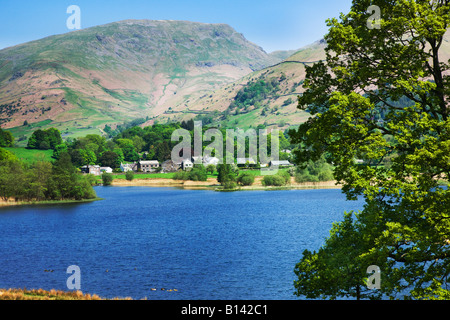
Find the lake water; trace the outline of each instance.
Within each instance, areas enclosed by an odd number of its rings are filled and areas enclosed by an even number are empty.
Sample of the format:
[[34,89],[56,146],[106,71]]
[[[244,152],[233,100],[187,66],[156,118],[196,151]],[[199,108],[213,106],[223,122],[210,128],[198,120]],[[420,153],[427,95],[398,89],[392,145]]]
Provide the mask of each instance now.
[[0,288],[34,288],[67,290],[66,282],[70,274],[65,273],[69,265],[78,265],[81,271],[81,290],[85,293],[95,293],[103,297],[131,297],[135,299],[220,300],[283,300],[298,299],[293,294],[294,268],[304,249],[319,249],[328,234],[333,222],[342,220],[344,211],[362,209],[363,201],[347,201],[339,189],[227,192],[217,192],[206,190],[184,190],[173,188],[131,187],[95,187],[97,194],[106,200],[82,204],[49,205],[0,208]]

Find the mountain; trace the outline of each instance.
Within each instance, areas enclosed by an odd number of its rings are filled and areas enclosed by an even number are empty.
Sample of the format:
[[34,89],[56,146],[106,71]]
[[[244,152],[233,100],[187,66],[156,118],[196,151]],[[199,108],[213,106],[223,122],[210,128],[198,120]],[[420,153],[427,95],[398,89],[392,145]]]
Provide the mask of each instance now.
[[195,100],[209,92],[220,88],[239,79],[252,72],[280,62],[285,52],[280,52],[270,55],[260,47],[246,40],[244,36],[225,24],[209,24],[181,21],[126,20],[49,37],[12,47],[0,50],[0,123],[3,128],[12,128],[14,134],[26,134],[32,128],[54,126],[67,135],[75,136],[79,134],[96,133],[107,124],[119,123],[136,118],[156,118],[178,105]]
[[325,48],[326,44],[324,40],[320,40],[295,52],[286,59],[269,67],[249,73],[240,79],[221,88],[204,95],[196,99],[191,99],[178,105],[165,113],[160,119],[168,118],[172,119],[183,120],[190,118],[194,115],[201,115],[214,121],[243,128],[254,127],[260,124],[275,125],[282,128],[286,128],[292,125],[297,125],[307,119],[308,115],[297,109],[297,96],[303,92],[302,85],[306,75],[305,66],[325,59]]
[[[303,91],[302,85],[306,75],[305,66],[325,59],[325,52],[326,44],[325,40],[320,40],[299,50],[281,62],[251,73],[234,82],[200,97],[196,100],[192,99],[176,107],[161,118],[182,119],[190,118],[194,115],[212,122],[242,128],[255,127],[260,124],[268,126],[275,126],[285,129],[291,126],[296,126],[308,119],[309,114],[297,109],[297,98]],[[439,53],[441,62],[445,63],[450,61],[450,29],[444,36]],[[281,57],[289,52],[277,52],[271,54]]]

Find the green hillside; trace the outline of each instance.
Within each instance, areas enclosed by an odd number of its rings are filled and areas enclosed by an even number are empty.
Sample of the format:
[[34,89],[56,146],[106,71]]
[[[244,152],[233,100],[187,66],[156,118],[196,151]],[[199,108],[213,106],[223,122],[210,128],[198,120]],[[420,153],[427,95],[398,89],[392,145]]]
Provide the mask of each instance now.
[[[23,135],[38,127],[45,129],[50,123],[68,136],[76,136],[87,131],[99,133],[106,123],[112,125],[137,118],[155,119],[175,106],[233,82],[251,72],[279,62],[279,55],[269,55],[261,48],[246,40],[244,36],[226,24],[208,24],[180,21],[126,20],[49,37],[20,45],[0,50],[0,125],[4,128],[11,128]],[[25,121],[30,127],[24,126]]]
[[314,43],[295,52],[285,60],[263,69],[251,73],[232,83],[199,98],[188,102],[184,105],[176,107],[175,110],[180,110],[178,114],[174,113],[166,114],[165,117],[173,119],[186,119],[190,117],[209,117],[216,123],[220,123],[226,126],[237,126],[242,128],[255,127],[261,124],[274,127],[285,128],[299,124],[307,119],[308,114],[297,109],[297,97],[303,93],[303,83],[306,73],[305,65],[310,65],[325,58],[325,50],[326,43],[322,40]]
[[38,161],[53,161],[52,157],[53,151],[54,150],[41,150],[29,149],[17,147],[14,148],[10,147],[3,148],[11,152],[16,155],[17,158],[22,161],[28,163],[32,163]]

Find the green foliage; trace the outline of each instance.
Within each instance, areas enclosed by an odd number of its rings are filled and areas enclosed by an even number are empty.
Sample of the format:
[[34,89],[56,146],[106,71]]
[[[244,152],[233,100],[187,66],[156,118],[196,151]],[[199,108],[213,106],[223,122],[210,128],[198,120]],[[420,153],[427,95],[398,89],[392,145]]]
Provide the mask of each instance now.
[[189,180],[196,181],[207,181],[207,173],[206,168],[202,165],[194,165],[193,169],[189,171]]
[[213,175],[216,170],[216,166],[214,164],[210,164],[206,166],[206,169],[207,173]]
[[219,164],[217,167],[218,173],[218,177],[217,179],[220,184],[228,189],[229,189],[230,186],[236,186],[237,177],[239,172],[239,170],[234,165],[228,164],[224,163],[226,164]]
[[38,149],[42,150],[55,149],[56,146],[62,144],[62,140],[61,135],[58,129],[54,128],[50,128],[46,130],[39,129],[33,132],[28,141],[27,148],[32,149]]
[[56,159],[60,159],[59,158],[61,154],[61,153],[68,152],[68,148],[66,144],[65,143],[57,145],[53,151],[53,153],[52,157]]
[[266,175],[263,177],[262,184],[265,186],[284,186],[290,184],[291,178],[291,176],[287,170],[277,170],[279,171],[275,174],[270,175]]
[[72,164],[68,153],[62,153],[60,159],[53,164],[49,162],[42,161],[38,161],[32,164],[28,164],[15,159],[6,159],[0,160],[0,197],[6,200],[13,197],[17,201],[69,200],[73,200],[92,199],[97,197],[89,180],[85,177],[76,173],[76,171]]
[[11,132],[4,130],[0,128],[0,147],[13,147],[14,145],[14,138]]
[[134,175],[133,171],[127,171],[125,175],[126,180],[131,181],[134,179]]
[[278,93],[280,89],[278,80],[275,78],[270,79],[266,81],[262,78],[256,81],[249,82],[249,84],[239,91],[230,106],[231,109],[237,108],[240,109],[246,109],[250,106],[258,104],[270,97],[278,97]]
[[[175,130],[182,128],[187,128],[186,130],[194,127],[194,120],[180,123],[156,124],[144,128],[138,127],[130,127],[125,129],[116,136],[108,140],[104,137],[94,134],[88,135],[71,140],[56,146],[53,157],[58,159],[59,153],[66,151],[70,154],[73,164],[78,167],[90,164],[97,164],[115,169],[119,168],[121,163],[126,162],[136,162],[140,160],[157,160],[161,163],[171,159],[171,153],[173,149],[180,141],[172,141],[172,135]],[[250,156],[248,142],[244,145],[242,141],[246,133],[244,130],[239,130],[236,134],[233,142],[235,154],[228,154],[229,157],[237,158],[238,152],[243,152],[246,157]],[[290,143],[285,134],[279,131],[279,144],[276,148],[281,149],[285,149],[289,147]],[[267,150],[272,151],[272,133],[269,133],[267,139]],[[219,131],[225,139],[224,144],[227,138],[226,128],[220,128]],[[206,147],[210,146],[211,141],[203,140],[202,148],[204,152]],[[38,130],[31,142],[43,135],[43,130]],[[215,166],[209,166],[206,171],[214,175]],[[211,128],[204,125],[202,134]],[[204,180],[204,175],[200,174],[196,179]],[[191,139],[194,135],[194,130],[190,130]],[[191,145],[194,149],[194,139],[191,140]],[[287,154],[281,153],[281,157],[287,157]],[[265,127],[261,125],[256,129],[262,129]],[[215,155],[213,149],[211,155]],[[259,138],[257,147],[259,148]],[[269,152],[268,157],[272,156]]]
[[185,180],[183,181],[189,180],[189,172],[187,171],[178,171],[174,173],[173,178],[175,180]]
[[247,172],[241,172],[237,179],[237,182],[241,185],[245,186],[249,186],[253,184],[255,180],[255,176],[251,173]]
[[265,186],[282,186],[286,185],[287,182],[286,182],[285,178],[278,174],[273,174],[275,175],[267,175],[263,177],[262,184]]
[[110,167],[113,169],[119,168],[120,166],[121,161],[119,155],[113,151],[104,151],[98,159],[98,163],[102,165],[100,166],[106,167]]
[[202,165],[194,165],[194,167],[189,171],[179,171],[175,173],[174,172],[173,179],[176,180],[182,180],[203,181],[207,181],[207,173],[206,168]]
[[328,239],[326,239],[325,244],[317,251],[312,252],[308,250],[304,251],[301,261],[297,264],[294,271],[298,278],[295,282],[296,294],[311,299],[337,299],[338,297],[362,299],[373,299],[380,298],[380,292],[373,290],[369,290],[365,281],[366,276],[366,264],[360,255],[370,247],[370,242],[362,236],[362,230],[358,230],[358,226],[354,224],[354,212],[346,213],[342,222],[334,223]]
[[299,183],[306,182],[333,181],[333,169],[332,165],[328,164],[323,157],[317,161],[310,160],[302,166],[298,166],[294,175],[295,181]]
[[11,152],[2,148],[0,148],[0,161],[8,161],[17,160],[17,157]]
[[101,178],[102,178],[102,182],[104,186],[109,186],[113,183],[112,182],[114,179],[113,175],[111,173],[103,172]]
[[226,180],[226,181],[222,183],[223,189],[226,190],[233,190],[237,188],[237,183],[234,181],[230,180]]
[[82,158],[82,162],[81,165],[95,165],[97,161],[97,159],[95,153],[92,151],[91,150],[79,149],[79,152]]
[[[328,21],[330,29],[325,38],[327,45],[327,60],[307,67],[307,75],[304,85],[305,91],[299,99],[299,107],[311,113],[311,118],[291,134],[293,142],[302,146],[297,153],[299,163],[318,160],[325,152],[334,165],[334,176],[343,186],[342,190],[350,200],[363,196],[367,205],[352,221],[348,220],[334,229],[328,240],[337,256],[323,252],[305,253],[298,268],[297,294],[308,293],[312,296],[333,297],[355,296],[354,290],[364,277],[364,270],[370,265],[378,265],[382,271],[381,293],[387,297],[394,298],[407,292],[405,299],[436,299],[449,297],[448,283],[450,256],[450,248],[448,244],[450,207],[450,132],[448,76],[449,65],[439,59],[443,37],[450,24],[450,4],[442,1],[377,1],[383,12],[380,30],[365,27],[371,13],[367,13],[368,1],[355,0],[349,13]],[[317,277],[313,279],[307,273],[307,265],[311,265]],[[339,274],[332,278],[336,285],[324,282],[323,277]],[[348,268],[346,261],[344,252],[356,262]],[[334,236],[345,234],[345,240],[334,241]],[[390,165],[385,167],[384,160],[389,157]],[[362,164],[355,163],[354,158],[363,160]],[[344,249],[342,243],[354,244]],[[409,104],[403,104],[405,98],[410,100]]]

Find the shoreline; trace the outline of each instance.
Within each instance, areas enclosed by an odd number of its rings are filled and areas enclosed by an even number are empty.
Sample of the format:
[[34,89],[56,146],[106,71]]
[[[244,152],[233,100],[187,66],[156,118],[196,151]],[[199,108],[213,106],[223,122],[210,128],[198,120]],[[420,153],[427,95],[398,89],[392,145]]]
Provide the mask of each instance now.
[[[137,187],[141,186],[152,187],[173,187],[188,190],[208,190],[225,192],[244,191],[266,191],[289,190],[325,189],[340,189],[342,186],[336,185],[336,181],[310,182],[296,183],[293,177],[291,180],[291,184],[283,186],[264,186],[261,182],[263,177],[255,177],[255,181],[253,185],[249,186],[238,186],[238,188],[229,190],[224,190],[215,178],[210,178],[206,181],[202,181],[178,180],[158,178],[136,179],[131,181],[120,179],[114,179],[111,186],[120,187]],[[73,200],[55,200],[33,201],[15,201],[14,199],[10,199],[7,201],[0,199],[0,208],[19,206],[27,206],[62,204],[78,204],[87,203],[95,201],[105,200],[97,197],[93,199]]]
[[[111,185],[114,186],[138,186],[161,187],[177,187],[185,189],[198,190],[213,190],[220,189],[221,187],[216,178],[210,178],[206,181],[175,180],[171,179],[156,178],[154,179],[150,178],[148,179],[135,179],[131,181],[120,179],[114,179]],[[261,184],[262,177],[257,176],[255,180],[254,184],[250,186],[241,186],[235,190],[231,190],[229,191],[277,190],[311,189],[340,189],[341,185],[336,185],[336,181],[310,182],[296,183],[293,177],[291,180],[291,184],[284,186],[265,186]]]
[[96,201],[105,200],[102,198],[98,198],[98,197],[93,199],[73,200],[55,200],[33,201],[16,201],[12,199],[7,200],[9,201],[1,200],[0,201],[0,208],[16,206],[24,206],[31,205],[29,206],[42,205],[63,204],[79,204],[92,202]]

